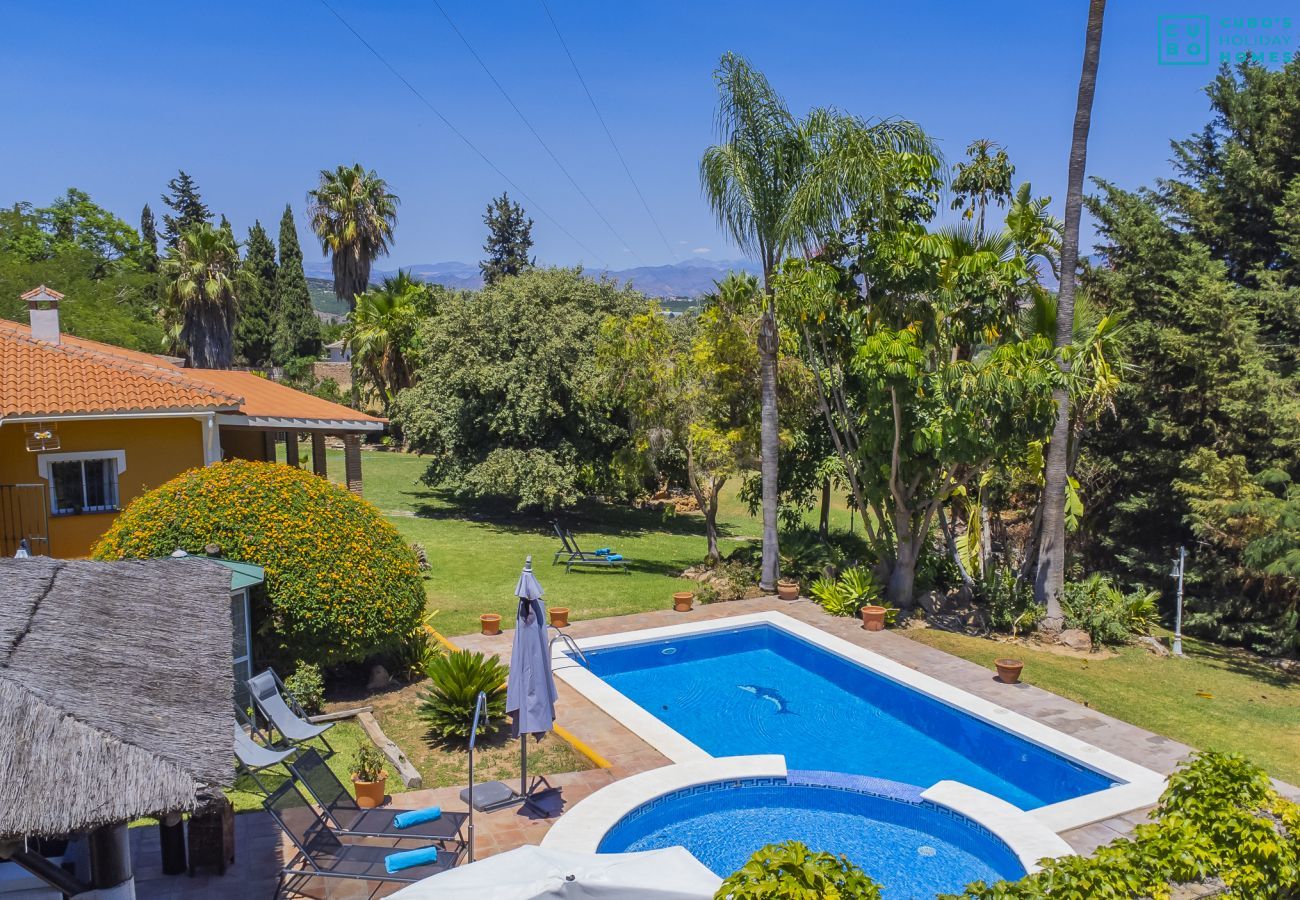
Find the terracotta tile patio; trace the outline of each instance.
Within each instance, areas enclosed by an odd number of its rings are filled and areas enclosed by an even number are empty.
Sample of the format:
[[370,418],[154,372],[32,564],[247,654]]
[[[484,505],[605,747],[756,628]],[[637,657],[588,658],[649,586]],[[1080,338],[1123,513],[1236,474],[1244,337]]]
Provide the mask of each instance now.
[[[1121,756],[1167,775],[1191,752],[1188,747],[1027,684],[1004,685],[989,670],[892,632],[865,632],[855,620],[831,617],[810,601],[782,602],[774,597],[706,605],[685,613],[664,610],[572,623],[566,632],[577,638],[764,611],[776,610]],[[156,830],[136,829],[132,836],[138,852],[139,895],[143,898],[271,897],[281,854],[285,852],[273,825],[263,813],[237,816],[238,855],[235,869],[223,878],[162,877],[156,869]],[[559,813],[611,781],[668,764],[667,759],[564,683],[558,680],[557,721],[611,763],[611,768],[547,776],[557,790],[550,800]],[[553,820],[533,818],[516,808],[476,816],[477,857],[483,857],[542,839]],[[1097,846],[1131,830],[1146,817],[1144,810],[1066,832],[1062,835],[1079,853],[1089,853]],[[457,786],[404,793],[396,799],[403,808],[440,804],[446,809],[464,809]],[[493,652],[509,662],[512,634],[508,629],[498,636],[468,635],[450,638],[461,648]],[[346,890],[333,885],[332,897],[383,896],[396,888],[375,891],[346,884]],[[327,896],[320,884],[295,885],[303,896]]]

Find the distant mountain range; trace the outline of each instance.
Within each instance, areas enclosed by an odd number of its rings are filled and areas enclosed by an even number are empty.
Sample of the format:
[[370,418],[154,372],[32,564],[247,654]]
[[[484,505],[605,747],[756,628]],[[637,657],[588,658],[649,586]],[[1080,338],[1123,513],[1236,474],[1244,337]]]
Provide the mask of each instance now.
[[[760,271],[758,265],[746,260],[730,260],[722,261],[693,259],[670,265],[636,267],[616,270],[588,269],[588,273],[594,275],[608,274],[621,282],[628,282],[647,295],[665,298],[696,298],[712,290],[716,281],[721,280],[731,271],[744,271],[756,274]],[[478,265],[454,261],[418,264],[402,268],[421,280],[456,289],[477,289],[483,285]],[[304,263],[308,278],[327,280],[332,278],[330,262],[323,260]],[[372,269],[371,277],[374,282],[395,275],[397,270]]]

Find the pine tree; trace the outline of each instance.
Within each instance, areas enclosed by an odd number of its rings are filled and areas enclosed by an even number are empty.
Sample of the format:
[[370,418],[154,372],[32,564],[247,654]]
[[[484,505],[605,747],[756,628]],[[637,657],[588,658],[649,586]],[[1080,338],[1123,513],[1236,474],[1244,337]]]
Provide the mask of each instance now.
[[167,245],[172,248],[176,247],[180,233],[198,224],[211,221],[211,212],[203,202],[196,183],[184,170],[180,170],[178,176],[170,180],[168,184],[169,194],[162,195],[163,202],[174,214],[164,214],[164,235]]
[[157,238],[155,217],[149,205],[145,204],[141,212],[140,227],[143,248],[142,257],[142,267],[149,273],[157,273],[159,260],[157,248]]
[[248,232],[245,257],[240,272],[240,304],[235,335],[235,350],[241,360],[249,366],[264,367],[271,363],[277,327],[277,267],[275,246],[258,220]]
[[484,246],[487,258],[479,264],[486,285],[491,285],[505,276],[516,275],[535,264],[535,259],[528,256],[533,244],[531,233],[533,219],[525,217],[524,211],[520,205],[509,200],[508,193],[504,193],[489,204],[483,220],[490,230]]
[[320,325],[313,308],[303,266],[303,259],[291,207],[287,205],[281,221],[279,238],[280,244],[279,266],[276,276],[276,291],[277,325],[272,356],[275,362],[282,365],[290,360],[301,357],[316,357],[320,351]]

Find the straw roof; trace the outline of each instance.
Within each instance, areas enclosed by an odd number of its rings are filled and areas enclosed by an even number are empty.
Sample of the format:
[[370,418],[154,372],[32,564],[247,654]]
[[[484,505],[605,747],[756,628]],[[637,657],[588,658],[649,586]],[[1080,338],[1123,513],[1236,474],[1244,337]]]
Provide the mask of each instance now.
[[0,559],[0,840],[21,835],[64,835],[146,815],[194,808],[199,785],[229,785],[232,775],[231,741],[233,684],[229,570],[202,558],[110,562]]

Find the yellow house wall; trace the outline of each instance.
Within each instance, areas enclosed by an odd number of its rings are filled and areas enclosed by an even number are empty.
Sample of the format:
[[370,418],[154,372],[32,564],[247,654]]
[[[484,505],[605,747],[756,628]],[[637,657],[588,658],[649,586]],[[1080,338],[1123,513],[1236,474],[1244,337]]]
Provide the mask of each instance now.
[[[125,451],[125,470],[119,473],[119,503],[123,507],[142,493],[165,482],[181,472],[204,464],[201,422],[195,417],[121,418],[87,421],[61,421],[55,425],[61,444],[56,452]],[[49,517],[49,555],[62,558],[86,557],[94,543],[110,525],[117,513],[107,512]],[[38,475],[37,460],[39,454],[26,449],[22,423],[0,423],[0,483],[49,484]]]

